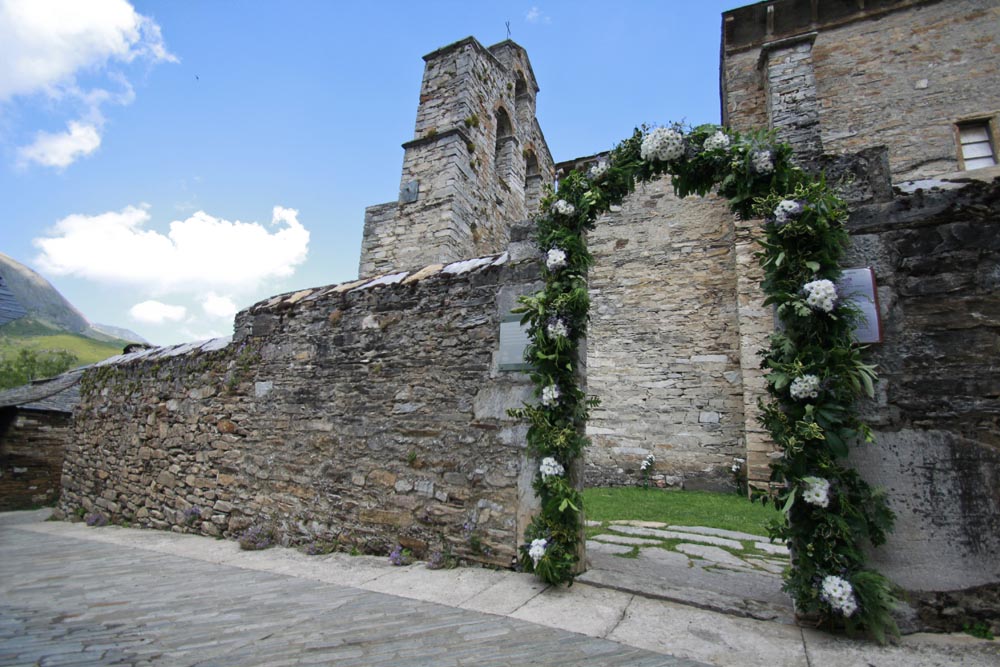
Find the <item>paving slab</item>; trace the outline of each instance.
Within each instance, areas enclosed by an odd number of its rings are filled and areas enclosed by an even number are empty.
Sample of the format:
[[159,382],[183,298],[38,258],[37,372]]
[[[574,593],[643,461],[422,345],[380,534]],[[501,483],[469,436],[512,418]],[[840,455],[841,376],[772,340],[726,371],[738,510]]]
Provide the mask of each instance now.
[[681,543],[676,545],[675,549],[680,552],[690,556],[701,558],[718,564],[734,566],[738,568],[748,568],[747,564],[741,559],[735,556],[728,551],[714,546],[688,543]]
[[633,550],[633,546],[627,546],[589,540],[586,543],[587,554],[598,553],[605,554],[618,555],[631,553]]
[[767,542],[756,542],[754,547],[769,554],[784,556],[789,556],[788,548],[784,545]]
[[725,547],[738,550],[744,547],[739,541],[725,538],[707,535],[700,535],[692,533],[686,533],[669,530],[631,526],[617,525],[614,530],[625,534],[659,538],[662,539],[676,539],[696,541],[717,546]]
[[[669,646],[674,655],[725,667],[767,666],[772,667],[809,667],[799,629],[795,626],[718,614],[683,605],[651,600],[636,595],[627,609],[624,617],[609,637],[651,650]],[[815,661],[813,665],[826,665]]]
[[917,665],[924,667],[997,667],[1000,663],[1000,641],[989,641],[961,634],[938,634],[919,633],[903,636],[898,645],[877,646],[869,642],[829,634],[804,627],[802,631],[807,654],[812,664],[827,667],[867,667],[872,664],[881,667],[911,667]]
[[633,596],[619,591],[593,587],[581,584],[575,584],[571,587],[552,587],[535,597],[511,615],[514,618],[535,622],[544,622],[552,626],[594,637],[603,637],[612,631],[621,619],[625,609]]
[[617,535],[606,533],[592,536],[590,539],[600,542],[636,546],[650,546],[660,544],[660,540],[654,540],[622,535]]
[[448,574],[448,586],[442,586],[442,578],[436,570],[430,570],[423,566],[414,564],[409,566],[392,566],[392,570],[363,585],[365,589],[454,606],[458,606],[506,579],[517,575],[479,568],[458,568]]
[[744,557],[744,560],[748,563],[772,573],[778,574],[782,574],[788,565],[788,561],[779,561],[768,559],[753,557]]
[[[640,549],[638,558],[624,558],[595,551],[588,551],[590,568],[577,579],[583,583],[681,603],[732,615],[794,623],[794,613],[790,598],[781,591],[782,580],[779,575],[758,571],[728,571],[698,567],[686,554],[654,547]],[[698,561],[708,566],[710,561]]]
[[721,537],[741,541],[752,541],[757,542],[767,539],[767,535],[760,535],[743,532],[700,526],[685,526],[671,525],[666,527],[671,530],[706,535]]
[[608,522],[611,525],[622,525],[649,528],[662,528],[666,527],[666,524],[662,522],[635,520],[616,520]]
[[549,587],[536,577],[511,574],[500,581],[460,604],[462,608],[486,613],[502,615],[510,615]]

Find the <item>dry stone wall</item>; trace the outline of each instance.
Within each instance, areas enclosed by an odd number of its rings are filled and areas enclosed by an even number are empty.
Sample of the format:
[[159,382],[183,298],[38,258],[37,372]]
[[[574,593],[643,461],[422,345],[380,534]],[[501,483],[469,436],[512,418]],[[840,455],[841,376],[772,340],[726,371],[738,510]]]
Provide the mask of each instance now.
[[288,545],[324,541],[383,555],[397,542],[421,555],[445,550],[462,559],[509,566],[532,507],[534,465],[524,457],[524,426],[505,414],[528,398],[532,389],[524,373],[497,372],[499,322],[519,293],[530,291],[539,274],[535,262],[512,263],[503,255],[274,297],[238,314],[234,342],[131,355],[87,372],[64,473],[61,512],[98,511],[112,519],[150,527],[234,537],[252,525],[274,525]]
[[11,408],[0,409],[0,511],[24,510],[54,503],[58,499],[65,443],[71,427],[71,416],[67,413]]

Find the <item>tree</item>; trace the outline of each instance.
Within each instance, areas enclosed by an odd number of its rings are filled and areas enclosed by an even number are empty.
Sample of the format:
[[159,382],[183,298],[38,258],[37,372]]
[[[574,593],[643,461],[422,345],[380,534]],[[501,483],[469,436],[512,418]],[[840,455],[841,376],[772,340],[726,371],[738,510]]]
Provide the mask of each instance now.
[[46,350],[38,352],[28,349],[21,349],[14,358],[0,358],[0,389],[7,389],[19,386],[40,378],[52,377],[63,373],[79,364],[79,359],[71,353],[65,350]]

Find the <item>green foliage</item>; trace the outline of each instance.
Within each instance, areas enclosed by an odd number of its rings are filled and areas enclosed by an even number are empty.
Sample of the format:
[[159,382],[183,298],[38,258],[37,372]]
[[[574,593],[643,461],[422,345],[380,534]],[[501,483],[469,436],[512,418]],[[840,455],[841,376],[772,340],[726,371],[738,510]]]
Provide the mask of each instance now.
[[6,389],[20,386],[37,379],[48,378],[59,375],[78,365],[78,358],[65,350],[50,350],[38,352],[28,349],[21,349],[13,358],[0,358],[0,389]]
[[[759,261],[766,275],[762,287],[782,324],[763,356],[769,399],[762,402],[761,421],[783,452],[770,468],[782,520],[772,522],[771,536],[788,543],[794,558],[784,585],[803,613],[816,613],[831,625],[867,632],[879,641],[897,632],[889,613],[895,601],[892,585],[882,576],[865,568],[865,546],[883,544],[894,519],[883,496],[844,463],[851,444],[871,441],[870,429],[856,416],[855,400],[874,394],[875,373],[851,338],[858,312],[837,300],[831,284],[840,276],[840,260],[849,238],[844,225],[848,208],[822,177],[814,178],[793,165],[791,147],[777,142],[771,132],[738,133],[711,124],[688,128],[677,124],[660,129],[639,128],[611,151],[607,164],[583,174],[574,170],[543,197],[535,241],[546,257],[544,289],[521,299],[518,311],[531,334],[526,353],[539,402],[511,412],[529,422],[529,453],[569,470],[587,443],[583,430],[593,401],[580,388],[576,366],[580,339],[585,335],[589,309],[586,273],[592,262],[585,236],[600,215],[632,193],[638,182],[669,174],[678,196],[717,191],[741,219],[765,218]],[[581,498],[566,475],[540,474],[534,479],[542,509],[526,530],[521,565],[551,583],[571,583],[577,559]],[[828,576],[848,582],[847,603],[822,597],[822,582]]]
[[971,625],[965,624],[962,631],[974,637],[982,639],[991,640],[995,638],[990,626],[990,625],[985,622],[980,621]]

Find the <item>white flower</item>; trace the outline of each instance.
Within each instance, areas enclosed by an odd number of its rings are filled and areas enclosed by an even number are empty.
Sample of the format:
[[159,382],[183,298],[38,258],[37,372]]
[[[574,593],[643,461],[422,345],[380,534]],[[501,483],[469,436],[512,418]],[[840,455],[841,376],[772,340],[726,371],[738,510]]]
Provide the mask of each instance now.
[[555,318],[548,322],[546,329],[547,335],[551,338],[565,338],[569,336],[569,328],[563,319]]
[[851,584],[843,578],[832,575],[828,575],[823,580],[821,586],[821,593],[820,597],[826,602],[836,611],[840,613],[845,617],[850,616],[857,610],[857,603]]
[[539,561],[545,554],[547,543],[547,539],[536,539],[532,541],[529,549],[528,554],[532,559],[535,566],[537,567]]
[[820,384],[820,379],[815,375],[809,374],[805,374],[793,380],[790,387],[790,394],[793,399],[798,400],[802,400],[808,398],[817,398]]
[[553,384],[554,385],[549,385],[543,388],[541,400],[542,404],[547,407],[551,407],[557,404],[561,394],[559,387]]
[[655,458],[653,454],[649,454],[640,465],[640,470],[645,471],[651,468],[655,462]]
[[760,151],[755,151],[752,155],[752,164],[753,168],[757,173],[766,175],[772,173],[774,169],[772,154],[770,150],[762,150]]
[[608,163],[603,160],[591,166],[588,171],[588,177],[593,180],[598,179],[606,173],[608,169]]
[[806,301],[807,305],[815,310],[820,310],[828,313],[833,311],[837,297],[836,290],[834,283],[829,280],[821,279],[806,284],[802,287],[807,296]]
[[553,205],[553,209],[558,213],[564,216],[572,216],[575,212],[575,207],[570,203],[565,200],[559,199]]
[[557,270],[566,266],[567,262],[567,256],[565,251],[560,248],[553,248],[548,250],[546,256],[546,266],[551,271]]
[[541,462],[539,470],[544,481],[550,477],[563,475],[565,471],[564,467],[552,457],[545,457]]
[[803,206],[800,202],[793,200],[782,200],[775,209],[773,213],[776,223],[781,224],[785,224],[790,220],[799,216],[803,210]]
[[806,502],[819,507],[826,508],[829,504],[829,491],[830,485],[828,480],[816,477],[804,477],[802,480],[805,485],[805,489],[802,494],[802,498]]
[[721,149],[726,150],[730,145],[730,140],[728,136],[720,130],[715,132],[714,134],[706,139],[703,145],[703,149],[706,151],[711,151]]
[[659,127],[655,129],[644,137],[641,147],[641,157],[645,160],[651,160],[668,161],[676,159],[684,154],[684,142],[682,133],[670,128]]

